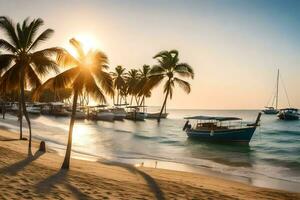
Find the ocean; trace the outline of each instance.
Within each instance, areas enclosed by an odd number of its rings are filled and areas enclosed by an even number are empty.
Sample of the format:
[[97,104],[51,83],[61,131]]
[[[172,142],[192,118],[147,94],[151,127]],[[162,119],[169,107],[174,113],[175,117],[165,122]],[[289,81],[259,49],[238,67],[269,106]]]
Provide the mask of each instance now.
[[[156,120],[147,120],[143,122],[135,122],[127,120],[112,122],[77,120],[74,128],[73,139],[73,157],[93,160],[106,159],[138,165],[161,168],[192,172],[208,173],[209,175],[218,176],[259,186],[296,191],[300,188],[300,121],[279,121],[275,115],[262,115],[261,124],[257,129],[249,145],[219,144],[196,141],[188,139],[182,128],[185,122],[184,117],[198,115],[226,116],[241,117],[247,122],[254,122],[259,111],[255,110],[194,110],[170,109],[168,119],[163,119],[159,125]],[[63,155],[68,133],[69,118],[42,116],[32,117],[33,138],[45,140],[47,144]],[[7,115],[5,120],[1,119],[0,124],[18,133],[18,123],[15,116]]]

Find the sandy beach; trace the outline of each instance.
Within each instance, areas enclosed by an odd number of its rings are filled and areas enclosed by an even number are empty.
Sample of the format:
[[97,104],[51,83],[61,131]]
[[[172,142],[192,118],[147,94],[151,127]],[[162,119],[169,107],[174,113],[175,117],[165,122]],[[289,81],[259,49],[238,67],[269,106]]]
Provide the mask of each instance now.
[[46,153],[38,152],[38,141],[34,141],[33,157],[27,157],[27,140],[17,140],[18,134],[2,129],[0,131],[0,172],[1,176],[0,187],[1,191],[0,195],[0,199],[281,199],[300,199],[300,193],[292,193],[284,191],[261,188],[205,175],[167,170],[132,166],[126,164],[111,162],[94,162],[72,159],[71,164],[71,169],[68,171],[61,171],[60,166],[64,157],[59,156],[55,151],[48,148]]

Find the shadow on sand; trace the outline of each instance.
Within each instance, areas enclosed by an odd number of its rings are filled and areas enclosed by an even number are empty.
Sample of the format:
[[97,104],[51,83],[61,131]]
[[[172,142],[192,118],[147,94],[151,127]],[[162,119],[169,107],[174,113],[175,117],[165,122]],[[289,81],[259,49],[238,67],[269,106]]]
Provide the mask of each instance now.
[[61,170],[56,173],[50,176],[44,180],[40,182],[36,185],[36,192],[39,193],[45,193],[43,194],[50,193],[50,192],[54,187],[56,185],[60,184],[66,187],[67,191],[68,189],[76,199],[90,199],[90,197],[83,193],[75,187],[68,182],[68,170]]
[[0,168],[0,173],[2,173],[10,175],[15,175],[21,170],[31,163],[32,162],[37,159],[44,154],[44,152],[38,151],[33,155],[31,155],[24,159],[20,161],[9,166],[5,167],[1,169]]
[[156,199],[161,200],[165,200],[164,194],[157,183],[151,176],[144,172],[131,165],[123,163],[108,161],[101,162],[103,164],[104,164],[108,165],[121,167],[125,169],[134,174],[137,174],[141,176],[146,182],[149,188],[153,193],[155,195]]

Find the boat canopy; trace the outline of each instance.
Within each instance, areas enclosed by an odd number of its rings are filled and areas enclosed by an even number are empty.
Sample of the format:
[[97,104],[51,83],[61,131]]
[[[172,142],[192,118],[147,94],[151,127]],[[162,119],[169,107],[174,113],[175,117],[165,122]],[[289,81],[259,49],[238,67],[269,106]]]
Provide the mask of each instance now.
[[203,120],[208,120],[223,121],[231,121],[238,120],[242,120],[241,118],[233,117],[221,117],[205,116],[195,116],[191,117],[186,117],[183,119],[188,119]]

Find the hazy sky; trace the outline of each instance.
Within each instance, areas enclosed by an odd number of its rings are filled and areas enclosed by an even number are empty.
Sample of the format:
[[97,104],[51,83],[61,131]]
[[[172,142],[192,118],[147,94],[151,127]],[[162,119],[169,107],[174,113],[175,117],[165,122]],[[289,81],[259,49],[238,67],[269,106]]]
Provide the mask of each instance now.
[[[46,1],[0,0],[0,15],[10,16],[15,21],[23,20],[28,16],[32,18],[41,17],[45,22],[44,28],[54,28],[55,34],[44,46],[66,45],[69,38],[76,36],[86,38],[90,37],[93,45],[104,51],[109,56],[111,67],[122,65],[127,68],[139,67],[145,64],[153,65],[156,61],[151,58],[158,52],[164,50],[178,49],[181,62],[187,62],[195,69],[195,79],[191,81],[192,91],[188,96],[178,87],[168,107],[177,108],[234,109],[248,109],[261,108],[267,104],[275,88],[276,70],[280,68],[284,82],[288,92],[292,106],[300,107],[300,11],[300,1],[278,0],[227,0],[219,1],[215,0],[197,1],[151,1],[141,0],[131,1],[121,0],[99,1],[68,1],[56,0]],[[146,101],[150,105],[161,105],[163,101],[162,88],[158,88],[153,91],[152,98]],[[287,106],[287,101],[281,88],[280,105]]]

